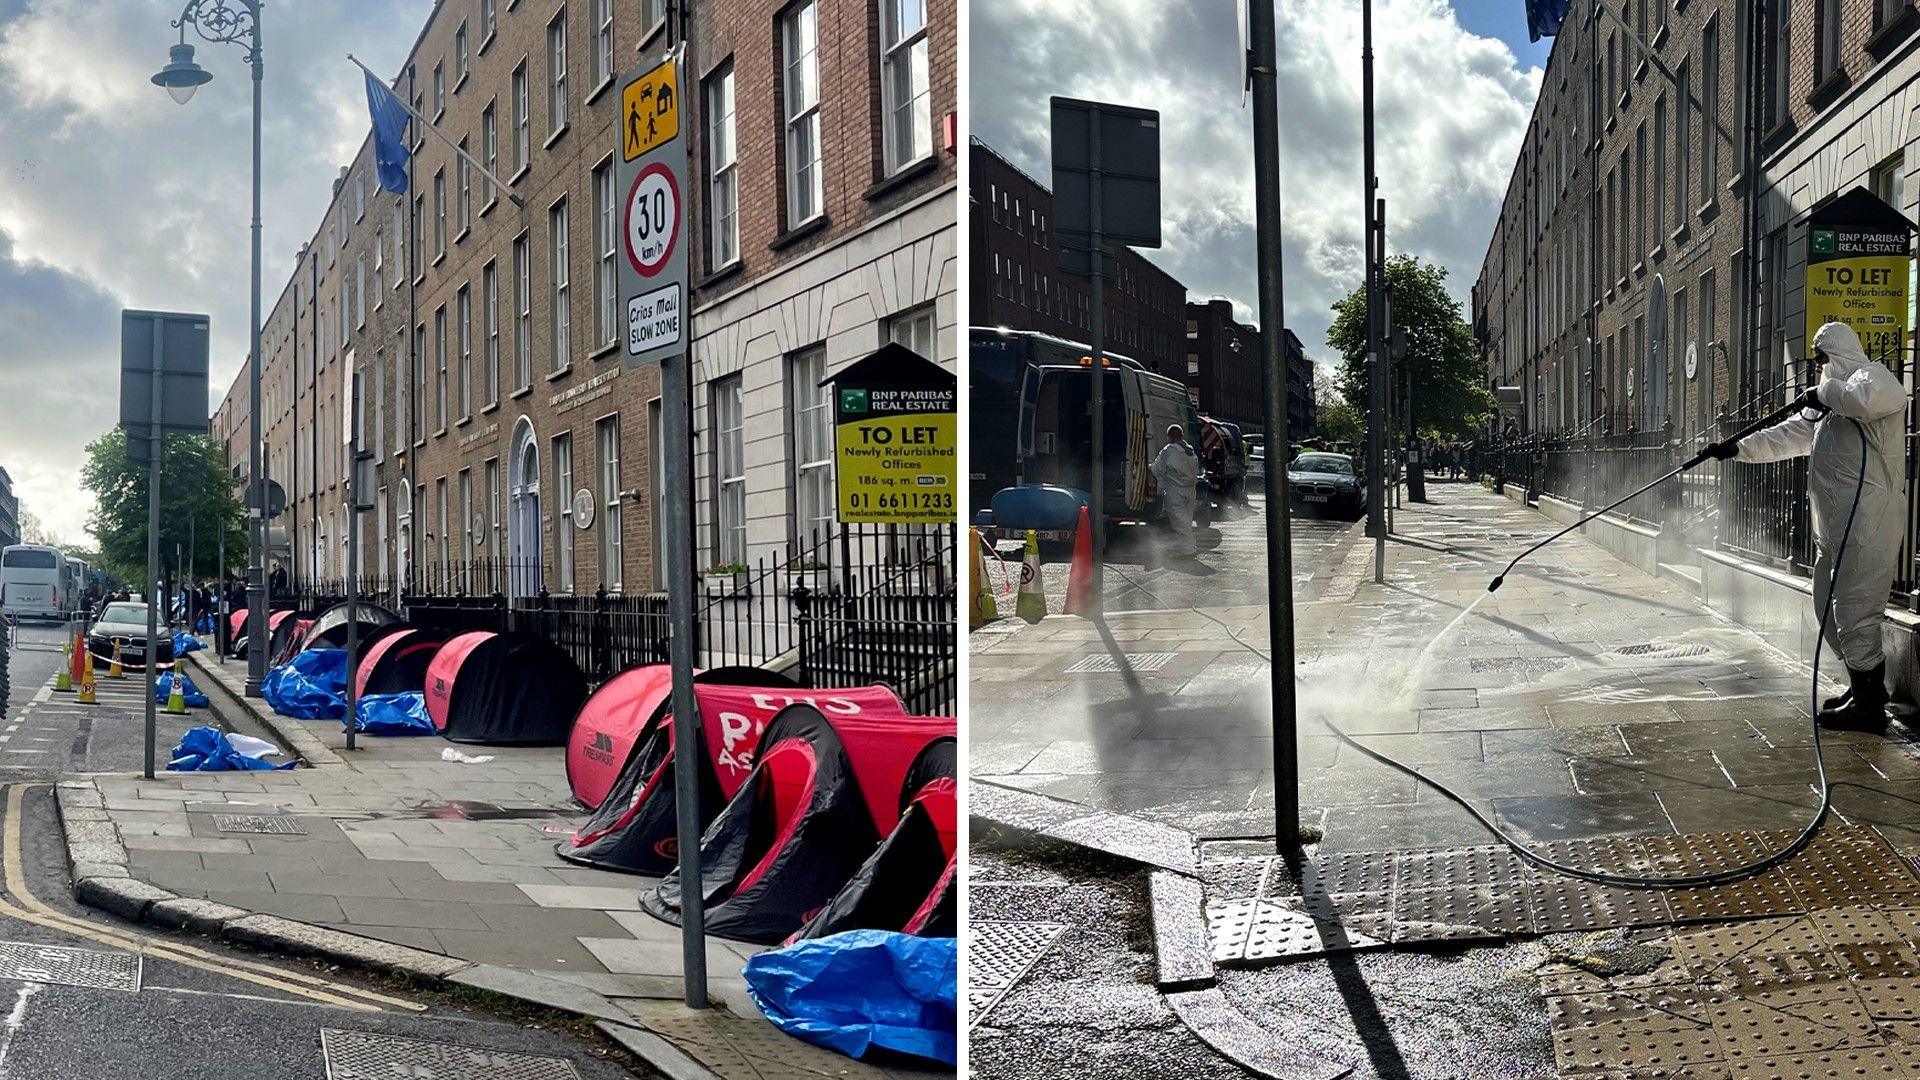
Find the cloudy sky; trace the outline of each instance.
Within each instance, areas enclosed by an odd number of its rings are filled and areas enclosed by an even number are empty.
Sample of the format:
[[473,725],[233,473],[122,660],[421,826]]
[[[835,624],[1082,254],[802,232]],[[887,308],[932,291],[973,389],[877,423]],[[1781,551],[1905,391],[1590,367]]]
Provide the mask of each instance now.
[[[206,312],[212,316],[214,397],[224,393],[247,349],[250,87],[240,46],[201,44],[196,58],[216,76],[185,108],[147,81],[166,60],[182,0],[0,0],[0,463],[11,475],[24,505],[61,537],[82,539],[88,506],[76,489],[83,445],[117,422],[118,311],[127,307]],[[332,178],[364,139],[368,123],[362,82],[344,55],[350,51],[384,74],[396,71],[431,6],[431,0],[311,0],[270,5],[267,11],[263,202],[263,302],[270,306],[324,208]]]
[[[1252,114],[1242,107],[1234,0],[973,0],[973,132],[1037,177],[1048,177],[1048,96],[1057,94],[1154,108],[1162,113],[1163,247],[1147,256],[1186,284],[1190,300],[1225,295],[1250,320],[1254,293]],[[1389,250],[1419,254],[1451,269],[1454,292],[1464,303],[1482,260],[1552,42],[1528,43],[1522,0],[1377,0],[1375,7],[1376,137],[1381,193],[1388,201]],[[1290,0],[1277,4],[1286,320],[1317,360],[1328,361],[1324,338],[1334,300],[1358,285],[1362,261],[1360,3],[1356,0]]]

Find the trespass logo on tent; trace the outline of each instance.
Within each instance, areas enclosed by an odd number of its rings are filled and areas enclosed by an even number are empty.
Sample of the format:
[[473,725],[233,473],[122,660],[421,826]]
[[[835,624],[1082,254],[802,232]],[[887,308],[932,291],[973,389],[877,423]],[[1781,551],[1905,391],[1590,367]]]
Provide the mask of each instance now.
[[814,691],[787,691],[709,685],[695,687],[718,775],[729,792],[745,779],[753,764],[755,750],[768,723],[786,706],[805,703],[829,717],[851,717],[874,718],[905,716],[904,709],[892,691],[880,686]]

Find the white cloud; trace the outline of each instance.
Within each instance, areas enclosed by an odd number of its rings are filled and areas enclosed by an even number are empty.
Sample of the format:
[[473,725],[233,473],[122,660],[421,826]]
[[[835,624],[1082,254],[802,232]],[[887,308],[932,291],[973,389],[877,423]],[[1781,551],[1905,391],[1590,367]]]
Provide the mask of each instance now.
[[[1086,97],[1158,109],[1162,112],[1163,247],[1147,256],[1187,284],[1190,297],[1229,296],[1245,319],[1253,316],[1255,262],[1251,110],[1243,108],[1233,3],[1149,3],[1142,0],[973,0],[972,131],[1034,175],[1048,176],[1048,96]],[[1432,259],[1451,270],[1454,293],[1464,301],[1480,266],[1542,75],[1538,69],[1522,69],[1505,43],[1465,32],[1445,0],[1379,0],[1375,12],[1377,154],[1382,196],[1388,200],[1389,248]],[[1332,361],[1323,344],[1332,302],[1359,282],[1362,245],[1360,6],[1352,0],[1290,0],[1277,6],[1287,322],[1317,358]]]
[[[169,21],[180,13],[180,0],[26,0],[10,13],[0,4],[0,231],[0,314],[29,319],[38,332],[0,325],[0,393],[9,404],[28,403],[14,423],[0,424],[0,456],[27,506],[60,535],[81,537],[89,508],[77,484],[81,449],[117,419],[118,312],[123,306],[207,312],[212,317],[212,390],[216,400],[237,372],[247,349],[251,90],[242,47],[187,38],[214,79],[183,107],[148,82],[179,37]],[[263,303],[278,297],[299,246],[309,238],[326,206],[337,169],[351,158],[368,131],[362,81],[344,55],[352,51],[379,72],[397,71],[432,6],[431,0],[338,0],[267,6],[263,119]]]

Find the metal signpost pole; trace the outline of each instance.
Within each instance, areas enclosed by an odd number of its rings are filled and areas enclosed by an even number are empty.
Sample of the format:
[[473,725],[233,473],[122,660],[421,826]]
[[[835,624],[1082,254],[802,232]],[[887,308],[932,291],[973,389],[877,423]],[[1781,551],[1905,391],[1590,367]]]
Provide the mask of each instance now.
[[686,217],[687,139],[693,120],[685,102],[680,74],[685,52],[677,33],[665,59],[645,62],[621,77],[615,191],[621,195],[619,286],[627,321],[625,360],[630,366],[661,365],[662,491],[656,505],[662,514],[663,563],[667,585],[673,734],[675,802],[685,1005],[698,1010],[708,1007],[704,921],[704,886],[699,852],[703,826],[700,814],[700,723],[693,683],[696,623],[693,536],[691,350],[686,316],[688,292]]
[[[1284,313],[1279,127],[1277,113],[1275,18],[1273,4],[1258,0],[1250,5],[1250,70],[1253,86],[1256,186],[1257,273],[1265,413],[1269,449],[1290,442],[1287,334]],[[1266,532],[1269,561],[1267,592],[1272,664],[1270,684],[1273,714],[1276,848],[1289,861],[1297,859],[1300,846],[1296,703],[1295,699],[1290,506],[1283,461],[1265,471]]]
[[1375,197],[1374,92],[1372,37],[1372,0],[1362,0],[1364,205],[1365,209],[1365,345],[1368,371],[1367,432],[1366,452],[1368,479],[1367,533],[1374,539],[1374,583],[1384,582],[1386,521],[1385,516],[1385,426],[1386,362],[1379,338],[1379,299],[1380,275]]
[[156,735],[156,711],[155,694],[158,658],[158,601],[156,594],[159,578],[160,482],[163,447],[163,383],[165,328],[164,320],[155,315],[152,322],[151,387],[150,423],[148,435],[149,477],[147,536],[147,594],[146,645],[144,655],[144,779],[155,779]]
[[1106,369],[1105,353],[1104,285],[1108,256],[1102,217],[1102,188],[1101,115],[1096,111],[1090,115],[1089,132],[1091,253],[1091,340],[1092,352],[1090,508],[1089,520],[1092,531],[1092,553],[1091,596],[1095,615],[1103,613],[1103,575],[1105,528],[1104,449]]
[[258,4],[250,3],[252,39],[248,44],[252,84],[252,198],[250,274],[250,317],[249,386],[252,465],[250,484],[256,491],[256,509],[250,512],[250,552],[248,674],[244,694],[258,698],[267,668],[267,627],[269,603],[268,546],[266,507],[261,335],[261,150],[262,40]]
[[357,617],[360,546],[360,492],[359,483],[361,439],[359,404],[360,380],[349,363],[347,377],[346,424],[349,467],[346,478],[348,541],[346,551],[346,572],[345,595],[347,626],[348,675],[346,689],[346,750],[356,750],[357,702],[353,664],[358,647]]

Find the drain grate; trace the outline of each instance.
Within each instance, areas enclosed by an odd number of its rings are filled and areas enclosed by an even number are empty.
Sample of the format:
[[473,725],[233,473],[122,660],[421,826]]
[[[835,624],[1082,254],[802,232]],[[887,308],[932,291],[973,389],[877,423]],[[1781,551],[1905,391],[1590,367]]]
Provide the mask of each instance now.
[[304,835],[304,828],[296,818],[282,815],[253,815],[215,814],[213,818],[216,829],[220,832],[287,835]]
[[1472,658],[1469,662],[1469,670],[1474,673],[1544,674],[1564,669],[1572,664],[1571,659],[1563,657],[1516,657]]
[[1087,673],[1119,673],[1122,669],[1121,664],[1123,660],[1126,668],[1135,673],[1146,673],[1160,670],[1175,658],[1176,652],[1154,652],[1152,653],[1126,654],[1118,659],[1111,654],[1101,654],[1085,657],[1065,669],[1066,674]]
[[100,951],[17,942],[0,942],[0,979],[56,984],[131,992],[140,991],[142,963],[138,954]]
[[978,1024],[1046,952],[1066,928],[1056,922],[976,921],[969,923],[968,960],[968,992],[969,1028]]
[[1679,658],[1705,655],[1710,651],[1707,646],[1698,644],[1682,644],[1657,641],[1624,646],[1615,651],[1620,655],[1659,658]]
[[322,1029],[321,1039],[328,1080],[391,1080],[396,1077],[416,1077],[434,1080],[579,1080],[579,1074],[570,1062],[559,1058],[503,1052],[455,1044],[415,1040],[368,1032]]

